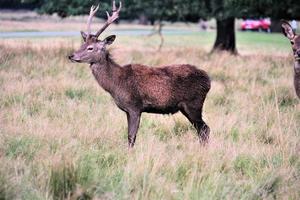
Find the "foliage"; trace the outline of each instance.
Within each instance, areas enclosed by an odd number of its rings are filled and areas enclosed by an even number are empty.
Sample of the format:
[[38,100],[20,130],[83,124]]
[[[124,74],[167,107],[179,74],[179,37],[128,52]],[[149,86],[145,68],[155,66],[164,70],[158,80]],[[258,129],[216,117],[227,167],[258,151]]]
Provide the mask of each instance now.
[[[247,17],[247,18],[252,17],[256,18],[261,17],[269,17],[279,19],[300,19],[300,4],[298,0],[287,0],[289,1],[274,0],[203,0],[190,1],[186,0],[168,0],[164,1],[156,0],[125,0],[123,2],[124,8],[122,12],[122,18],[131,19],[135,19],[142,15],[146,15],[151,20],[162,20],[175,21],[179,20],[190,21],[196,21],[200,18],[205,18],[214,17],[218,19],[224,19],[230,17],[242,18]],[[111,0],[40,0],[2,0],[0,3],[0,7],[19,8],[25,7],[32,8],[37,8],[42,13],[46,13],[50,14],[54,13],[58,13],[59,16],[64,17],[71,15],[76,15],[87,14],[91,5],[100,3],[101,9],[105,10],[110,9]],[[98,16],[104,17],[104,14],[98,13]]]
[[[191,2],[186,0],[169,0],[165,1],[141,0],[127,0],[123,2],[122,18],[129,19],[136,19],[141,15],[145,15],[148,19],[153,20],[162,20],[175,21],[180,20],[197,21],[199,18],[199,16],[205,17],[205,13],[202,11],[199,12],[204,5],[204,2],[200,1],[195,1]],[[71,15],[87,14],[91,4],[96,4],[100,3],[102,9],[110,10],[111,0],[97,1],[69,0],[62,0],[64,1],[56,0],[44,0],[41,7],[40,12],[52,14],[53,13],[58,13],[59,16],[64,17]],[[100,16],[104,16],[103,14],[97,15]]]
[[142,14],[147,16],[149,19],[173,21],[184,20],[193,21],[197,21],[202,14],[202,18],[205,16],[201,9],[204,5],[202,1],[198,1],[176,0],[169,0],[165,1],[153,0],[155,1],[149,0],[144,1],[140,0],[131,0],[126,4],[130,4],[129,9],[134,13],[135,13],[137,17]]
[[269,17],[279,19],[300,19],[300,5],[299,1],[295,0],[282,1],[278,0],[220,0],[215,0],[211,1],[207,1],[206,6],[212,16],[218,19],[222,19],[230,17],[241,18],[252,18]]
[[257,0],[259,1],[249,0],[241,1],[235,0],[231,0],[235,3],[233,4],[239,11],[236,17],[270,17],[276,19],[300,19],[300,2],[296,0],[280,1],[282,0]]
[[[72,15],[88,14],[89,13],[89,9],[91,5],[91,2],[89,1],[75,0],[53,0],[49,1],[47,0],[43,0],[41,8],[40,7],[39,12],[43,13],[54,14],[52,13],[57,13],[59,16],[64,17]],[[99,2],[94,2],[97,4],[100,2],[98,1]]]
[[39,6],[41,2],[41,0],[1,0],[0,3],[0,8],[9,8],[13,9],[24,8],[31,9],[35,8]]

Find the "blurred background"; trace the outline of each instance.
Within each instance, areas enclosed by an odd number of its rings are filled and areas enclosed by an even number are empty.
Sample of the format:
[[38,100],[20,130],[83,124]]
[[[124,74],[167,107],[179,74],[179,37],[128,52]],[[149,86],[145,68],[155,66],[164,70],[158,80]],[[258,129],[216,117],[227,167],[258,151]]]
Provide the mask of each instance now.
[[[270,33],[281,32],[280,19],[290,20],[295,31],[299,28],[296,20],[300,19],[300,3],[296,0],[283,1],[277,0],[214,0],[210,1],[206,0],[198,0],[194,1],[182,0],[168,0],[164,1],[156,0],[124,0],[120,19],[118,23],[129,26],[120,26],[120,34],[131,35],[144,35],[165,32],[167,34],[185,34],[197,31],[216,31],[217,35],[212,50],[216,49],[237,52],[235,38],[235,31],[256,31]],[[106,17],[105,10],[111,11],[112,0],[95,1],[86,0],[0,0],[0,7],[0,37],[4,37],[51,36],[72,36],[76,35],[75,31],[82,29],[84,30],[84,24],[91,5],[95,5],[100,4],[100,11],[96,14],[100,22]],[[133,26],[135,25],[144,25],[142,26]]]

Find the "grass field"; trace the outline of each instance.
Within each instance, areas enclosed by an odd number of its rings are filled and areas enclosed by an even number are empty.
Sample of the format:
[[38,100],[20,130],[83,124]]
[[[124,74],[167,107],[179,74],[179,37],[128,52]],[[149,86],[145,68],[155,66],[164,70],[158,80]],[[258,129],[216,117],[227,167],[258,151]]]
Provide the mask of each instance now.
[[0,39],[0,199],[79,199],[177,199],[300,199],[300,104],[295,94],[292,82],[293,72],[293,62],[289,43],[283,36],[275,34],[247,33],[238,33],[237,42],[240,56],[233,56],[226,54],[208,54],[214,40],[214,35],[210,32],[179,36],[167,36],[163,50],[156,52],[159,41],[158,37],[118,37],[111,50],[115,58],[120,64],[135,63],[142,63],[154,66],[178,63],[189,63],[207,71],[213,80],[212,87],[205,104],[204,118],[211,128],[210,143],[204,147],[199,145],[195,131],[189,123],[181,114],[172,115],[161,115],[143,114],[135,148],[131,151],[127,151],[127,127],[125,114],[116,107],[109,95],[98,86],[87,65],[70,63],[65,56],[80,45],[80,38]]

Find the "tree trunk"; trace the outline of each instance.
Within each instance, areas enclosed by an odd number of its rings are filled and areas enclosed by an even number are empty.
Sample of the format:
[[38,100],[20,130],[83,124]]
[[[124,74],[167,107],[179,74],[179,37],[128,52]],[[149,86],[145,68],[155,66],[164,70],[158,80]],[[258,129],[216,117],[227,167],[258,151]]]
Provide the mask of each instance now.
[[236,48],[235,35],[235,18],[233,17],[229,17],[231,18],[221,19],[223,20],[217,19],[217,35],[215,43],[213,48],[212,51],[227,51],[231,53],[236,54],[237,52]]
[[275,32],[280,33],[282,32],[281,24],[280,20],[276,19],[271,19],[271,27],[270,25],[271,32]]
[[140,14],[139,17],[139,22],[137,22],[141,25],[147,25],[149,20],[148,21],[148,17],[144,14]]
[[158,51],[160,51],[163,46],[164,42],[164,38],[162,32],[163,25],[161,20],[160,19],[158,26],[158,33],[160,37],[160,41],[161,39]]
[[156,27],[154,24],[153,29],[153,31],[147,36],[152,36],[156,34],[158,34],[160,38],[160,42],[158,50],[159,52],[162,48],[164,43],[164,38],[162,32],[163,27],[164,25],[161,20],[159,20],[157,26],[158,26],[156,31]]

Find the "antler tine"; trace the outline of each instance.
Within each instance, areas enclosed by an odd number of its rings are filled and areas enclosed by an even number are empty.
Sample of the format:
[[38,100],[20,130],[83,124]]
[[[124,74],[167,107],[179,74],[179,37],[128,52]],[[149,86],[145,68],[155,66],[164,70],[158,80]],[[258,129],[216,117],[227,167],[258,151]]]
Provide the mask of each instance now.
[[91,23],[94,16],[98,10],[99,8],[99,3],[96,8],[93,4],[90,9],[90,13],[87,21],[87,31],[88,37],[90,36],[91,32]]
[[122,7],[122,2],[120,0],[119,5],[119,7],[117,11],[120,12],[120,11]]
[[113,8],[112,12],[113,12],[111,16],[110,17],[107,11],[108,16],[108,20],[112,21],[111,22],[111,23],[115,21],[115,20],[119,18],[119,13],[122,7],[122,4],[120,0],[119,7],[117,10],[116,5],[114,0],[113,2]]
[[114,0],[113,3],[113,7],[112,11],[115,12],[116,10],[116,5]]
[[108,14],[110,13],[106,11],[107,16],[107,20],[103,26],[96,34],[97,37],[99,37],[102,32],[111,24],[117,19],[119,18],[119,13],[122,7],[122,3],[120,0],[119,5],[118,9],[117,10],[115,1],[113,1],[112,10],[112,15]]

